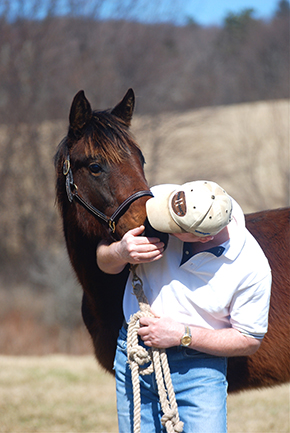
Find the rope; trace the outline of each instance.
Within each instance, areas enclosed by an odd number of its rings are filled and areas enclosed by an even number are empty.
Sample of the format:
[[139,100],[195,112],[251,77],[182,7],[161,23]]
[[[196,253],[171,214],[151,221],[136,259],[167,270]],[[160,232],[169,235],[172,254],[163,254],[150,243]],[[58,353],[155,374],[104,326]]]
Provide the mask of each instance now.
[[155,372],[155,374],[160,402],[163,413],[161,420],[162,424],[168,433],[181,433],[183,430],[183,422],[180,421],[178,411],[175,395],[171,379],[167,356],[165,350],[152,347],[147,350],[138,344],[138,330],[140,326],[139,321],[140,317],[155,317],[152,313],[147,299],[144,293],[142,281],[136,274],[136,266],[132,266],[131,269],[133,275],[132,284],[134,293],[138,301],[140,310],[131,317],[128,327],[127,342],[127,354],[131,372],[133,391],[134,419],[134,433],[141,433],[141,401],[139,375],[146,375]]

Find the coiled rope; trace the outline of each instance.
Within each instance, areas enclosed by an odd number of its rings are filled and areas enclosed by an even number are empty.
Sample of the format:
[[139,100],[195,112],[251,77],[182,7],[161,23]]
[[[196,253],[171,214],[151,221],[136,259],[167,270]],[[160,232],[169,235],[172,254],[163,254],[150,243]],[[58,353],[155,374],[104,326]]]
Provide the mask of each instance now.
[[[181,433],[183,430],[183,423],[179,418],[179,414],[174,391],[171,379],[167,356],[165,350],[152,347],[147,350],[138,344],[138,330],[140,326],[139,321],[140,317],[155,317],[152,313],[147,299],[144,293],[142,281],[136,274],[136,265],[131,266],[133,291],[138,301],[140,310],[131,317],[128,327],[127,342],[127,351],[128,361],[131,371],[133,391],[134,417],[134,433],[141,433],[141,403],[139,374],[144,375],[155,373],[159,397],[163,414],[160,422],[165,426],[167,433]],[[142,365],[150,363],[146,368]]]

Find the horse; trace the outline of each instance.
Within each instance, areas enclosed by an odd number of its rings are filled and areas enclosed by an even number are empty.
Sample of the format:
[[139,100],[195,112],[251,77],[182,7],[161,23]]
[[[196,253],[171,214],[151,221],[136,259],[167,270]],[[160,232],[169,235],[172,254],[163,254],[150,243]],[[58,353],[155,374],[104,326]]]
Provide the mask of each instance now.
[[[82,305],[81,309],[83,320],[92,340],[97,361],[107,371],[114,375],[113,366],[117,336],[124,320],[122,309],[122,302],[125,285],[130,271],[128,264],[119,275],[109,275],[102,272],[96,263],[96,246],[103,239],[113,242],[119,240],[129,230],[142,224],[147,226],[145,203],[152,196],[144,172],[144,158],[140,148],[131,135],[129,130],[134,110],[135,98],[133,90],[129,89],[121,101],[112,109],[100,111],[93,110],[83,91],[79,91],[75,96],[70,108],[68,133],[59,145],[54,159],[56,174],[56,198],[62,219],[64,236],[70,261],[83,290]],[[260,244],[269,260],[273,275],[273,281],[269,320],[269,330],[264,339],[259,350],[254,355],[243,357],[229,358],[228,369],[229,393],[248,389],[272,386],[290,381],[289,352],[290,319],[289,290],[290,285],[289,276],[290,263],[289,250],[289,228],[290,208],[286,208],[259,212],[246,215],[246,223],[248,228]],[[165,243],[164,234],[157,233]]]
[[289,382],[290,378],[290,263],[290,207],[286,208],[262,211],[245,215],[246,226],[258,242],[268,259],[272,272],[272,285],[270,302],[268,331],[265,336],[259,349],[255,354],[245,357],[234,357],[228,359],[228,374],[229,392],[272,386]]

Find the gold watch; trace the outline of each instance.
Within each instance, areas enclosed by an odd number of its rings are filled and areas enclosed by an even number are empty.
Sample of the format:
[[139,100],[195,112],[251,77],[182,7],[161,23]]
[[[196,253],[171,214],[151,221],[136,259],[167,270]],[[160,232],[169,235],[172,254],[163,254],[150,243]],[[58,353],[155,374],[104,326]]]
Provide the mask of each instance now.
[[180,341],[180,344],[185,347],[188,347],[190,344],[192,340],[191,330],[190,330],[189,326],[185,326],[185,332]]

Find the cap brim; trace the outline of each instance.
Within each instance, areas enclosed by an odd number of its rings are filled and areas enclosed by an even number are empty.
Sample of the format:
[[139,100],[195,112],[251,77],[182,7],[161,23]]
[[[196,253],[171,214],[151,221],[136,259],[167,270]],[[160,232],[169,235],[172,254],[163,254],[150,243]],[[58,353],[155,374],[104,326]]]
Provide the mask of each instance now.
[[156,230],[166,233],[184,233],[184,230],[180,226],[175,223],[170,214],[168,203],[169,203],[169,199],[172,193],[176,189],[170,188],[171,189],[159,195],[157,195],[150,199],[146,203],[146,207],[147,217],[149,221],[151,226]]

